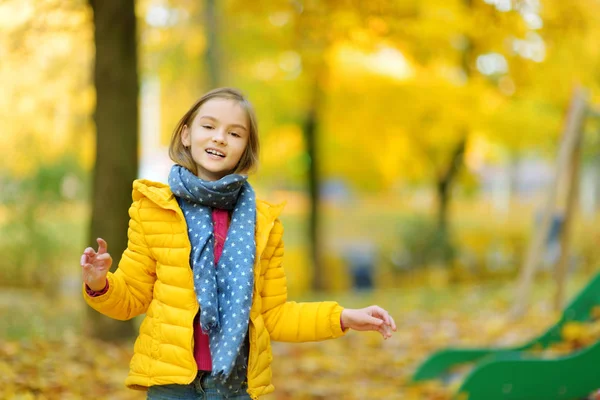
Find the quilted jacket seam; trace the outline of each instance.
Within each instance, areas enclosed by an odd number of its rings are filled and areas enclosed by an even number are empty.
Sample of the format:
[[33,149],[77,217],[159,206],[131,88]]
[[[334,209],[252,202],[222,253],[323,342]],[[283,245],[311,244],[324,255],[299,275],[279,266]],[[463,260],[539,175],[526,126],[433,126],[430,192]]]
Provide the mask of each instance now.
[[139,224],[142,235],[141,234],[142,238],[144,244],[149,251],[150,251],[153,258],[155,260],[157,259],[156,255],[155,255],[153,250],[148,244],[146,238],[146,233],[143,224],[143,222],[140,215],[141,203],[144,200],[142,199],[138,202],[137,207],[137,215],[138,219],[140,222]]

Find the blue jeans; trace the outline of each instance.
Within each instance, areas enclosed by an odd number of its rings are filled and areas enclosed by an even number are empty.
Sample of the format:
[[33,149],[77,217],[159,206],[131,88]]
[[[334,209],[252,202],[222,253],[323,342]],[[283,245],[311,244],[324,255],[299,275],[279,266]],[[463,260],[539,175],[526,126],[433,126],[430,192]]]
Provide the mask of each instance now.
[[217,391],[216,384],[214,379],[209,372],[203,371],[198,371],[198,375],[192,383],[187,385],[170,384],[168,385],[158,385],[149,387],[147,394],[147,400],[221,400],[225,399],[242,400],[251,400],[250,396],[246,393],[247,383],[238,388],[234,388],[228,392],[220,394]]

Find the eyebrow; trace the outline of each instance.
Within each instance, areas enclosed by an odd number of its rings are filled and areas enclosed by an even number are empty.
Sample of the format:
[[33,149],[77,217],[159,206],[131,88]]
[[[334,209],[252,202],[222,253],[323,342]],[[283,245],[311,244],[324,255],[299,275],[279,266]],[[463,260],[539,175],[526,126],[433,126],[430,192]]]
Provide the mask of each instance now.
[[[242,129],[246,131],[248,131],[248,130],[245,126],[238,124],[232,124],[229,126],[233,127],[237,127]],[[204,118],[209,119],[213,121],[217,122],[219,121],[215,118],[211,116],[205,115],[204,115],[200,117],[201,119]]]

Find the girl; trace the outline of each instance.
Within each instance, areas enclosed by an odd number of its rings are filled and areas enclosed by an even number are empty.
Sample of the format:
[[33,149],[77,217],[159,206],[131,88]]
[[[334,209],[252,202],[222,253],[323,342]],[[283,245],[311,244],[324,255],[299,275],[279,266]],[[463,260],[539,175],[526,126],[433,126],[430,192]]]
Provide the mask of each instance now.
[[172,135],[169,153],[175,163],[170,172],[167,185],[138,179],[133,184],[133,203],[129,210],[128,246],[115,273],[108,272],[112,262],[105,240],[98,239],[99,251],[87,247],[81,258],[84,298],[92,308],[112,318],[126,320],[145,313],[135,345],[126,386],[149,391],[147,399],[255,399],[274,390],[271,380],[271,340],[298,342],[322,340],[343,336],[348,329],[379,331],[386,340],[396,328],[394,320],[381,307],[373,306],[362,309],[345,309],[334,302],[297,303],[287,301],[286,278],[282,267],[283,249],[283,227],[278,218],[282,208],[256,199],[246,174],[257,164],[259,147],[256,117],[250,104],[238,90],[224,88],[211,91],[198,100],[179,121]]

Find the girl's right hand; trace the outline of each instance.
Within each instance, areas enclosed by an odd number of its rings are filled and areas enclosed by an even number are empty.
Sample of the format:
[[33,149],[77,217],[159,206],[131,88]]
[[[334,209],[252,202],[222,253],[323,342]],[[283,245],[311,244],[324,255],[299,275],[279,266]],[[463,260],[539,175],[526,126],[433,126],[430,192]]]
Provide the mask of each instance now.
[[83,280],[92,291],[102,291],[106,285],[106,277],[112,264],[112,259],[110,255],[107,251],[107,244],[103,239],[99,238],[97,240],[99,246],[97,253],[93,248],[89,247],[85,249],[80,262],[82,269],[82,274]]

